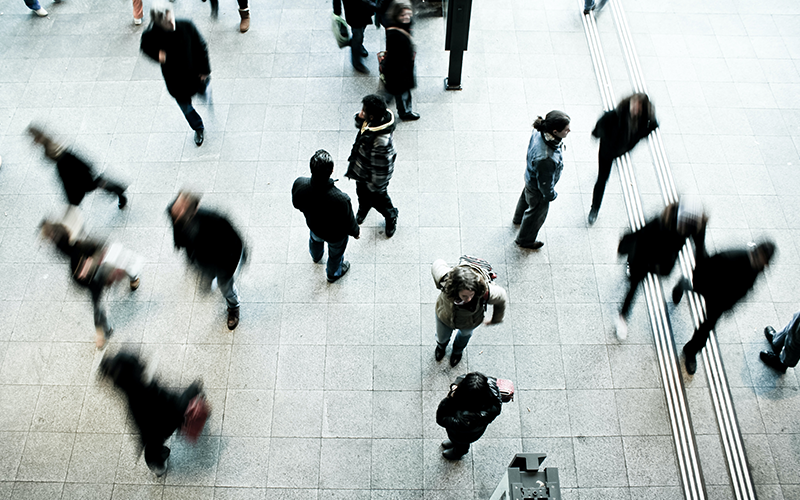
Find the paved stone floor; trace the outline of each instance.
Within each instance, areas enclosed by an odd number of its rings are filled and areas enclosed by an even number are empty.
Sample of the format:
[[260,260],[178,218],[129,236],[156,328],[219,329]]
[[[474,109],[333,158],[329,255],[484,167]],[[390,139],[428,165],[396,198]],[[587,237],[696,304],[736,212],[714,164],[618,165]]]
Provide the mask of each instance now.
[[[627,342],[616,341],[611,324],[624,292],[624,267],[614,253],[626,223],[618,175],[613,172],[599,220],[589,229],[585,222],[596,172],[596,144],[589,135],[602,106],[576,0],[476,0],[461,92],[442,91],[447,65],[441,18],[420,18],[416,28],[418,85],[413,99],[421,121],[400,124],[395,135],[398,160],[389,191],[400,210],[398,233],[388,241],[374,212],[346,253],[353,270],[338,283],[327,285],[323,266],[310,262],[304,218],[290,206],[290,186],[318,147],[332,152],[341,177],[355,133],[352,120],[364,95],[378,90],[374,53],[382,48],[382,32],[367,29],[370,76],[355,75],[330,33],[329,0],[253,0],[251,31],[239,35],[235,1],[223,0],[218,21],[209,20],[207,3],[177,0],[177,16],[192,18],[210,44],[214,107],[197,106],[206,123],[206,143],[198,149],[156,66],[140,55],[129,3],[75,0],[45,5],[51,16],[39,20],[18,0],[6,0],[0,14],[0,416],[0,499],[487,499],[514,452],[544,452],[560,472],[563,498],[681,498],[676,458],[644,300],[638,296]],[[746,301],[718,324],[720,342],[759,499],[800,498],[800,397],[795,369],[780,378],[758,361],[764,325],[782,326],[798,308],[800,269],[800,5],[791,0],[683,1],[625,0],[624,7],[657,111],[678,191],[700,196],[711,214],[709,249],[722,249],[768,235],[778,243],[777,259]],[[158,362],[161,382],[176,388],[202,376],[214,408],[206,433],[195,447],[173,438],[170,471],[158,480],[135,455],[135,434],[120,396],[94,376],[97,362],[88,296],[69,282],[66,265],[37,238],[37,222],[64,209],[54,170],[22,132],[33,119],[50,125],[100,169],[130,184],[130,208],[120,212],[105,194],[91,195],[82,203],[92,234],[121,241],[145,256],[148,265],[138,292],[116,289],[106,297],[116,330],[108,350],[130,349]],[[230,213],[252,247],[252,260],[241,278],[242,322],[234,333],[227,332],[222,298],[203,294],[173,244],[164,207],[184,185],[203,191],[206,203]],[[458,368],[433,361],[435,291],[428,268],[435,258],[454,262],[463,252],[485,257],[494,264],[511,298],[505,323],[477,331]],[[531,122],[552,109],[562,109],[573,117],[561,181],[537,253],[515,247],[511,217],[520,189]],[[435,424],[435,407],[456,375],[474,369],[516,381],[517,397],[461,462],[449,463],[438,455],[445,432]],[[709,496],[725,500],[732,495],[702,367],[686,384]],[[631,88],[609,12],[597,19],[618,97]],[[646,147],[633,153],[643,204],[650,215],[663,205]],[[670,308],[678,343],[692,335],[686,304]],[[354,183],[343,179],[338,184],[354,198]]]

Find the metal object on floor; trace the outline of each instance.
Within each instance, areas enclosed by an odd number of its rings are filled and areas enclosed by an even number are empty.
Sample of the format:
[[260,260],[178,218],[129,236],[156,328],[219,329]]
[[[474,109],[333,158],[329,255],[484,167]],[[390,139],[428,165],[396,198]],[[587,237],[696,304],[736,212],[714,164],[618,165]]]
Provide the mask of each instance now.
[[472,0],[445,0],[443,4],[445,28],[445,50],[450,51],[449,60],[448,77],[444,80],[445,90],[462,90],[461,81],[463,62],[463,52],[467,50],[469,33],[469,27],[471,14]]
[[546,459],[546,454],[528,453],[518,453],[514,457],[489,500],[561,500],[559,476],[557,468],[549,467],[541,468],[541,464]]

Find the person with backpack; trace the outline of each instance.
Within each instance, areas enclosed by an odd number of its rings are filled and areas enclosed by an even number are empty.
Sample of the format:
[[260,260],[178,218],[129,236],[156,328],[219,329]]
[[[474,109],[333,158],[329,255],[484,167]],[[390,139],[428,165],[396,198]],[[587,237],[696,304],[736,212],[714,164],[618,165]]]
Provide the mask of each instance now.
[[445,428],[449,439],[442,442],[443,451],[441,455],[450,460],[460,460],[469,450],[470,444],[478,440],[484,433],[488,425],[501,413],[502,405],[501,395],[495,379],[478,372],[473,372],[466,375],[457,383],[451,385],[450,392],[440,403],[437,409],[436,420],[438,425]]
[[[489,326],[502,322],[507,300],[506,290],[492,282],[492,275],[485,267],[475,262],[478,259],[466,259],[462,257],[460,263],[454,267],[447,265],[444,260],[439,259],[432,264],[431,271],[435,285],[441,292],[435,304],[437,343],[435,354],[436,361],[440,361],[444,358],[453,330],[457,330],[450,359],[450,365],[455,366],[460,362],[463,353],[475,329],[482,324]],[[485,321],[485,314],[489,305],[493,305],[492,317]],[[489,268],[488,263],[483,262]]]
[[415,88],[415,48],[411,34],[413,13],[411,4],[404,0],[395,0],[388,9],[386,15],[386,52],[381,67],[387,92],[394,97],[400,120],[411,121],[419,119],[420,115],[412,111],[412,102],[411,89]]

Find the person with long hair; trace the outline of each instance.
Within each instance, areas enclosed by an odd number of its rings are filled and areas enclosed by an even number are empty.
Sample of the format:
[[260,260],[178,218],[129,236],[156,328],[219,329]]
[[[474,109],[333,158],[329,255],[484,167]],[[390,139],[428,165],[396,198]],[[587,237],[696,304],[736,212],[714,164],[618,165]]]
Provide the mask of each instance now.
[[[489,326],[502,322],[507,300],[507,294],[503,288],[490,282],[487,276],[476,267],[466,264],[461,264],[451,268],[440,258],[432,264],[431,272],[437,288],[441,290],[435,306],[437,341],[435,352],[435,361],[441,361],[444,357],[453,332],[457,330],[450,359],[450,366],[456,366],[462,358],[462,354],[476,328],[482,324]],[[484,319],[489,304],[493,306],[492,316],[489,320]]]
[[479,372],[473,372],[466,375],[456,384],[452,384],[450,392],[439,404],[436,416],[437,424],[446,429],[448,437],[442,444],[444,449],[441,455],[450,460],[460,460],[469,450],[470,444],[478,440],[484,433],[488,425],[501,413],[502,401],[495,380]]
[[386,90],[394,97],[400,119],[408,121],[420,119],[420,115],[412,111],[412,102],[411,89],[415,88],[415,48],[412,36],[412,20],[413,12],[411,4],[405,0],[395,0],[388,9],[386,13],[387,24],[386,33],[386,56],[382,64]]
[[554,187],[559,180],[563,167],[562,151],[563,147],[562,140],[566,138],[569,132],[570,117],[562,111],[552,110],[543,119],[540,115],[533,123],[533,131],[527,151],[527,167],[525,173],[525,186],[519,198],[513,220],[514,225],[520,225],[520,230],[515,242],[519,247],[536,250],[545,244],[538,240],[538,233],[545,221],[549,208],[549,204],[558,197]]
[[588,222],[591,226],[596,221],[614,159],[624,155],[633,149],[640,140],[646,137],[659,126],[655,116],[655,109],[648,96],[643,93],[635,93],[621,101],[616,108],[603,114],[597,122],[592,135],[600,140],[600,144],[598,156],[598,176],[593,192],[592,204],[588,218]]

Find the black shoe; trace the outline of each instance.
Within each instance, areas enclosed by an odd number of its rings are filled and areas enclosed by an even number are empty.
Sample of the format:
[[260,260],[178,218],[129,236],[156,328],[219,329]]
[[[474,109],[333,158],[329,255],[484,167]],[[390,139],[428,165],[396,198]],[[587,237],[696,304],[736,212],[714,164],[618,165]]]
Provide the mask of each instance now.
[[680,281],[678,284],[676,284],[672,291],[672,300],[675,305],[679,304],[682,298],[684,291]]
[[455,367],[461,361],[462,357],[462,353],[458,353],[460,354],[451,354],[450,361],[450,363],[451,367]]
[[544,245],[544,243],[540,241],[535,241],[533,244],[529,245],[523,245],[521,244],[517,241],[515,241],[516,244],[522,248],[530,249],[535,250],[542,248]]
[[213,5],[212,3],[211,12],[211,17],[214,19],[218,19],[218,5]]
[[358,225],[362,225],[366,218],[368,214],[368,212],[363,212],[363,213],[359,210],[356,216],[356,221]]
[[204,141],[204,130],[200,129],[195,131],[194,140],[195,143],[198,147],[202,145]]
[[362,63],[355,63],[354,62],[353,67],[357,72],[364,74],[370,74],[370,72],[368,68]]
[[342,270],[341,274],[338,276],[333,276],[335,277],[328,276],[326,280],[330,283],[334,283],[346,274],[350,268],[350,264],[348,261],[344,261],[341,266]]
[[240,307],[232,308],[228,307],[228,311],[227,326],[230,331],[234,330],[238,326],[240,317]]
[[696,373],[697,367],[696,353],[689,353],[686,348],[686,346],[683,347],[683,352],[685,356],[685,360],[686,370],[688,374],[692,375]]
[[410,113],[404,114],[399,116],[401,120],[407,121],[411,121],[418,120],[420,117],[419,113],[411,112]]
[[397,227],[397,216],[386,219],[385,232],[387,238],[391,238],[395,234]]
[[366,57],[369,55],[367,50],[362,45],[360,53],[362,57]]
[[781,362],[780,357],[777,355],[763,350],[760,354],[760,359],[766,364],[777,371],[782,374],[786,373],[787,366]]
[[126,196],[124,195],[119,195],[119,201],[118,205],[119,209],[124,209],[127,204],[128,201]]
[[596,222],[598,214],[598,210],[593,208],[592,208],[588,216],[588,225],[592,225]]
[[435,350],[435,358],[437,362],[441,361],[444,357],[446,352],[446,346],[442,346],[438,344]]
[[320,259],[313,259],[312,257],[313,262],[316,264],[320,263],[321,262],[323,257],[318,258]]
[[775,335],[776,335],[776,332],[773,327],[769,326],[765,327],[764,332],[766,338],[770,344],[771,345],[773,344],[773,340]]
[[445,450],[450,449],[454,447],[454,444],[448,439],[441,443],[441,445]]
[[583,12],[584,15],[588,15],[591,10],[592,9],[587,9],[583,10]]
[[446,459],[451,460],[459,460],[464,456],[456,454],[452,448],[448,448],[450,449],[445,449],[442,453],[442,454]]

